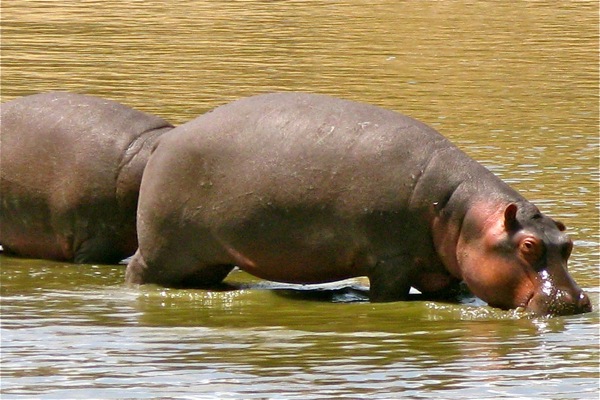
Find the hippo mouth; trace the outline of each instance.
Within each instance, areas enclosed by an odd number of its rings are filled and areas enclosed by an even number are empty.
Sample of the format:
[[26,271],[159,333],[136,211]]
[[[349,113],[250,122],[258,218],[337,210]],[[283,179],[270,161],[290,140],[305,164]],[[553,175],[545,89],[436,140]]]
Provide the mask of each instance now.
[[532,303],[535,296],[535,292],[531,292],[533,293],[528,294],[524,301],[523,300],[517,308],[517,309],[521,309],[525,311],[535,312],[532,308]]
[[523,307],[525,311],[530,312],[537,316],[550,316],[571,315],[589,312],[593,310],[588,297],[582,292],[578,295],[577,299],[569,299],[569,296],[560,290],[553,290],[549,296],[547,293],[540,294],[535,292],[528,296],[519,308]]

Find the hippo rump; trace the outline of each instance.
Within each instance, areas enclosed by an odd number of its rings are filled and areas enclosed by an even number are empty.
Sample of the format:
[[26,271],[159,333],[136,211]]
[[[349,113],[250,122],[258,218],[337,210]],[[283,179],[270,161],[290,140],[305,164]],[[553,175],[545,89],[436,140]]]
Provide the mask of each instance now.
[[1,104],[1,135],[0,144],[2,151],[0,189],[0,242],[7,253],[24,257],[71,261],[79,263],[113,263],[129,256],[136,250],[135,216],[140,182],[152,146],[158,137],[173,128],[169,123],[158,117],[138,111],[113,101],[77,94],[54,92],[23,97]]
[[590,300],[567,273],[566,265],[573,246],[562,224],[546,216],[514,190],[429,127],[409,117],[373,106],[319,95],[292,93],[275,93],[246,98],[218,108],[177,128],[160,140],[150,158],[142,180],[137,220],[139,248],[127,267],[126,280],[133,284],[155,283],[167,286],[209,287],[223,280],[234,266],[265,280],[293,283],[320,283],[361,276],[370,278],[370,301],[393,301],[406,299],[412,286],[430,297],[447,296],[463,281],[473,293],[493,306],[505,309],[522,307],[538,315],[583,313],[591,310]]

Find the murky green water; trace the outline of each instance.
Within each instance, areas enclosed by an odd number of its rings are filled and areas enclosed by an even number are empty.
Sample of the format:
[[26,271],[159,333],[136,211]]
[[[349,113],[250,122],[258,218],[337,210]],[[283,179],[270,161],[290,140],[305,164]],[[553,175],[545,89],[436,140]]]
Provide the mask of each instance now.
[[362,280],[310,291],[262,282],[237,271],[228,278],[239,290],[216,292],[164,289],[153,286],[132,289],[123,284],[124,266],[85,266],[1,257],[1,398],[383,398],[517,398],[576,399],[597,398],[599,390],[599,288],[598,3],[593,1],[480,2],[316,1],[79,1],[6,0],[2,2],[2,101],[47,90],[66,90],[104,96],[181,124],[212,107],[242,96],[278,90],[297,90],[324,93],[372,103],[409,114],[435,127],[541,207],[567,224],[576,246],[569,266],[574,277],[590,294],[596,311],[581,316],[529,320],[514,312],[501,312],[466,299],[463,305],[425,302],[374,304],[361,301]]

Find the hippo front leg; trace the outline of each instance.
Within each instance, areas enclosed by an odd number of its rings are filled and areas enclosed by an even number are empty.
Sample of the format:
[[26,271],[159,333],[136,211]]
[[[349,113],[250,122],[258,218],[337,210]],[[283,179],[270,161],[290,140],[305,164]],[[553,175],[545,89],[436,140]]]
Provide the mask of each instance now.
[[392,258],[378,261],[373,267],[368,276],[370,283],[369,297],[371,302],[385,302],[402,301],[407,300],[411,286],[411,275],[409,271],[411,270],[412,260],[404,255]]

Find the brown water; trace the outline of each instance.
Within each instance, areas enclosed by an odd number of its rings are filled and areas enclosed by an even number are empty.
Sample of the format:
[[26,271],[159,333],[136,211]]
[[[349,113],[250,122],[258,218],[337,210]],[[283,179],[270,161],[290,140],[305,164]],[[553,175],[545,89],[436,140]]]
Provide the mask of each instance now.
[[546,319],[527,319],[518,313],[497,311],[472,299],[453,305],[420,301],[370,305],[355,289],[362,289],[363,281],[352,281],[319,290],[265,283],[236,271],[228,280],[244,287],[236,291],[167,290],[157,287],[130,288],[123,285],[124,266],[87,266],[0,257],[2,314],[1,398],[288,398],[431,398],[440,399],[491,398],[597,399],[599,388],[599,289],[598,4],[594,1],[479,2],[353,1],[102,1],[10,0],[2,2],[2,101],[42,91],[64,90],[105,96],[180,124],[215,106],[246,95],[281,90],[318,92],[373,103],[408,114],[432,125],[542,208],[568,225],[576,247],[569,266],[573,276],[590,294],[596,311],[584,315]]

